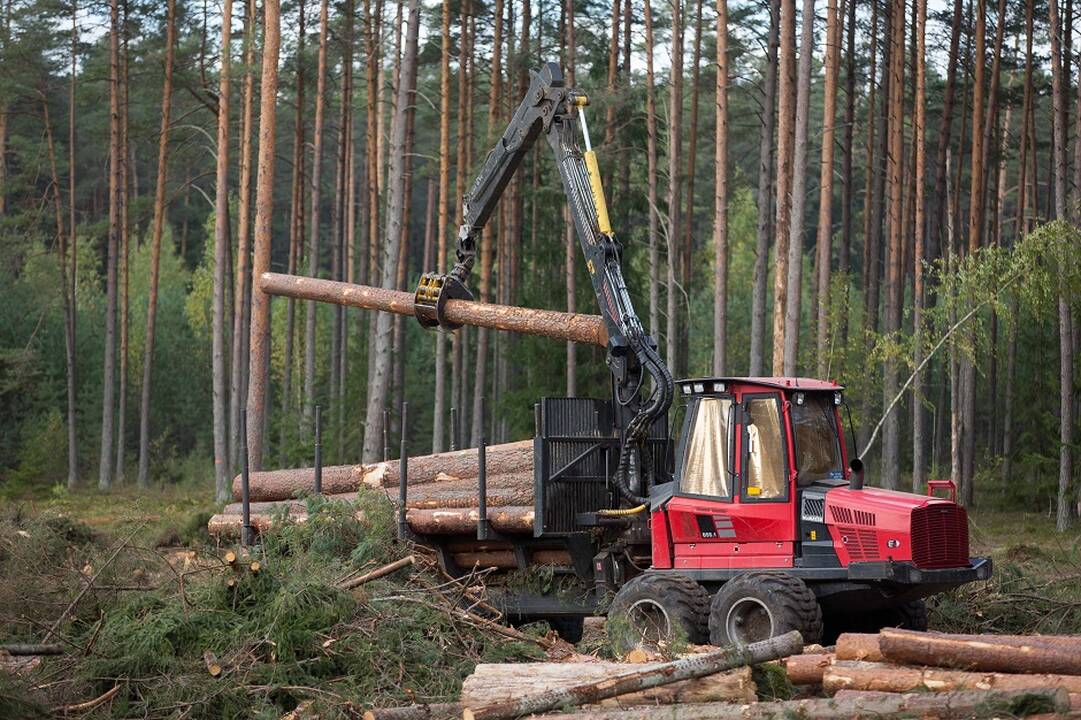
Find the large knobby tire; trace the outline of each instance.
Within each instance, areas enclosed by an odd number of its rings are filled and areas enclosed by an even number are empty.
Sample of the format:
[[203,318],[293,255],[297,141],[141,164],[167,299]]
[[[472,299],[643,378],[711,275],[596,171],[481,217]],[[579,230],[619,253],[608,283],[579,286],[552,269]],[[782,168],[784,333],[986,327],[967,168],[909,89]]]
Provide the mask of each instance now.
[[714,645],[745,645],[796,630],[802,634],[805,644],[817,643],[821,639],[823,626],[821,609],[813,593],[801,579],[782,572],[749,572],[737,576],[723,585],[712,601],[709,618],[710,642]]
[[618,653],[625,653],[639,646],[649,649],[660,649],[680,640],[695,644],[705,644],[708,636],[709,593],[700,585],[684,575],[647,573],[631,579],[616,594],[609,608],[607,625],[610,643]]
[[927,631],[929,622],[927,605],[923,599],[908,601],[882,612],[882,620],[878,628],[889,627],[894,627],[908,630]]

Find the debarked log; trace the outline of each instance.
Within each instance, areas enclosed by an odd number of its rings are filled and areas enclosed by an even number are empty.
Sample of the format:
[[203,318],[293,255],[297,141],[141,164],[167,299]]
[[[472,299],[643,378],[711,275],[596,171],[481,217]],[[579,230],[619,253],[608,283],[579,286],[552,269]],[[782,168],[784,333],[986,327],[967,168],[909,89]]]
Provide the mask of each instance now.
[[[451,509],[411,509],[407,511],[406,518],[411,529],[416,533],[438,535],[475,534],[480,512],[475,508],[453,508]],[[499,532],[516,534],[533,533],[534,507],[528,506],[488,507],[488,517],[493,529]]]
[[880,662],[883,660],[879,644],[879,635],[875,633],[842,633],[838,638],[836,644],[836,660]]
[[1054,674],[1020,674],[989,672],[977,672],[926,667],[913,667],[876,663],[848,661],[839,661],[825,670],[822,680],[823,688],[826,692],[833,693],[843,689],[891,692],[906,692],[919,689],[936,692],[944,692],[960,690],[1021,690],[1039,688],[1061,688],[1070,693],[1081,693],[1081,676]]
[[[453,482],[465,483],[475,490],[478,471],[478,453],[475,448],[455,451],[409,457],[408,485],[412,493],[414,487]],[[322,492],[327,495],[354,493],[363,485],[375,488],[397,487],[400,477],[398,460],[367,464],[323,467]],[[314,493],[314,468],[294,468],[251,473],[249,480],[250,496],[251,501],[276,501],[293,499]],[[532,439],[489,446],[486,459],[490,488],[498,487],[497,477],[506,476],[532,487],[533,458]],[[238,502],[241,498],[241,479],[238,474],[233,481],[233,498]]]
[[463,720],[504,720],[547,711],[558,708],[567,708],[596,703],[633,692],[639,692],[681,681],[706,676],[743,666],[748,666],[782,658],[800,652],[804,644],[800,633],[792,632],[742,647],[727,647],[661,664],[651,669],[634,671],[591,682],[575,681],[561,687],[535,693],[520,695],[505,701],[488,703],[463,710]]
[[627,709],[603,709],[563,714],[544,714],[543,720],[773,720],[780,718],[799,718],[803,720],[846,720],[862,718],[916,717],[941,719],[1012,716],[1014,708],[1020,711],[1038,702],[1057,714],[1069,712],[1069,698],[1064,690],[1043,689],[1030,691],[961,691],[953,693],[915,693],[903,694],[881,693],[858,693],[843,697],[743,704],[727,703],[680,704],[668,706],[643,706]]
[[[535,692],[561,688],[580,682],[599,681],[622,674],[659,667],[662,663],[638,664],[603,662],[543,663],[479,663],[471,675],[464,680],[461,695],[462,704],[469,707],[510,700],[521,695],[524,686]],[[622,707],[650,703],[661,704],[723,701],[734,702],[755,702],[756,688],[749,666],[730,671],[684,681],[604,700],[599,705],[607,707]]]
[[[478,474],[478,451],[475,447],[454,451],[410,457],[408,465],[408,483],[411,488],[416,485],[444,481],[453,479],[476,478]],[[487,446],[486,469],[489,476],[521,472],[532,473],[533,465],[533,440],[524,440]],[[362,484],[372,487],[397,487],[400,480],[400,464],[397,459],[383,462],[359,465],[354,468],[354,490]]]
[[1033,640],[1001,641],[995,636],[960,636],[892,629],[883,629],[880,634],[880,648],[885,659],[900,664],[937,666],[979,671],[1021,673],[1052,673],[1072,675],[1081,675],[1081,646],[1075,646],[1070,637],[1047,641],[1046,636],[1034,636]]
[[[603,319],[599,316],[492,304],[466,300],[449,300],[445,303],[444,318],[454,324],[475,326],[566,341],[606,347],[608,338]],[[412,293],[314,278],[267,272],[260,275],[259,286],[264,293],[413,316],[414,312],[414,297]]]
[[[228,540],[239,539],[244,517],[240,514],[230,514],[220,513],[212,516],[208,522],[207,529],[210,535],[221,540]],[[291,512],[284,516],[277,514],[250,514],[250,524],[255,533],[264,533],[271,529],[280,517],[284,517],[285,522],[302,523],[307,521],[309,515],[305,512]],[[355,513],[357,521],[364,521],[365,517],[363,512],[359,511]]]
[[[249,478],[250,501],[275,501],[293,499],[300,496],[313,493],[315,485],[313,468],[298,468],[251,472]],[[355,466],[351,465],[327,466],[322,469],[322,493],[327,494],[336,494],[356,492],[357,486],[353,478]],[[241,476],[237,475],[233,481],[232,488],[233,500],[238,501],[242,500]]]

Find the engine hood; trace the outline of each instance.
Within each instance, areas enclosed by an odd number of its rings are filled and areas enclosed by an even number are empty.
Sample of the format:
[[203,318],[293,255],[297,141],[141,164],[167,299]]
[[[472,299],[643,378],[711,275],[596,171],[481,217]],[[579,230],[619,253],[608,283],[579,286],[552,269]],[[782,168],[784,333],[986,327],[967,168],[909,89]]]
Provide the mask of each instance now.
[[948,500],[902,492],[866,487],[857,491],[847,487],[836,487],[825,493],[824,517],[843,565],[857,561],[912,561],[921,567],[955,567],[968,564],[967,518],[963,508]]

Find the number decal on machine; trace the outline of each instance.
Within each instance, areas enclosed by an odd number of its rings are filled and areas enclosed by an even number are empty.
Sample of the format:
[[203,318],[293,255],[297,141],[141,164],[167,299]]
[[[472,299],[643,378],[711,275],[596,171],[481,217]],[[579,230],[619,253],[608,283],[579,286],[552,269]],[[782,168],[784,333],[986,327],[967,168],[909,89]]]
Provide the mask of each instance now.
[[726,515],[696,515],[696,518],[700,537],[704,539],[728,539],[735,538],[735,532],[731,518]]

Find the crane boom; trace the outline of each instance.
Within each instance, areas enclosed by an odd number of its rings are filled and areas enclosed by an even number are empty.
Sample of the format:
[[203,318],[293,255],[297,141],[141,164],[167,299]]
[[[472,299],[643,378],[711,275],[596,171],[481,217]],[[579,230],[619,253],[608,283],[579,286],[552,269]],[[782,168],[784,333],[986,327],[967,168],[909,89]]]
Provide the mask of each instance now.
[[[555,156],[564,191],[601,314],[608,332],[607,363],[612,376],[612,390],[619,417],[621,437],[620,459],[616,477],[620,493],[628,503],[644,503],[646,487],[661,480],[651,476],[655,464],[642,455],[647,452],[645,441],[654,422],[667,414],[673,395],[673,378],[636,313],[622,273],[622,247],[611,228],[595,153],[591,147],[583,108],[589,103],[586,95],[566,87],[557,63],[549,62],[531,73],[530,88],[463,199],[463,221],[457,238],[455,267],[446,275],[427,273],[422,277],[415,295],[415,314],[423,326],[455,330],[458,326],[447,320],[443,311],[447,299],[473,299],[467,286],[476,255],[476,241],[512,177],[540,135],[544,134]],[[575,129],[580,123],[586,147],[584,153],[575,138]]]

